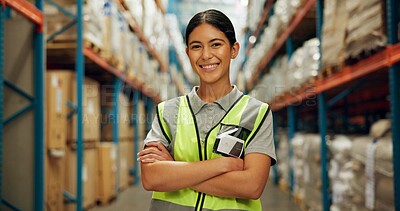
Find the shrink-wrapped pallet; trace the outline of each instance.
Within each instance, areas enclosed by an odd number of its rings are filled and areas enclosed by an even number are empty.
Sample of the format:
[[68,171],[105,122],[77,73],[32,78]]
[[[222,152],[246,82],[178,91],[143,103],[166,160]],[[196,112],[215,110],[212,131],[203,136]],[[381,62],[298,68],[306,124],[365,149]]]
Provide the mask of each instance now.
[[296,133],[292,141],[293,153],[293,157],[291,163],[294,172],[294,196],[301,201],[303,205],[311,210],[322,210],[321,201],[322,201],[321,188],[322,183],[321,180],[320,153],[320,146],[321,140],[319,134],[306,134]]
[[323,68],[340,65],[344,62],[345,57],[344,53],[345,47],[346,24],[348,20],[348,14],[346,10],[346,0],[324,0],[324,11],[322,35],[323,39],[321,44],[322,58],[322,66]]
[[305,41],[304,45],[296,50],[288,63],[288,74],[286,74],[287,79],[288,89],[297,88],[306,82],[311,78],[318,75],[319,63],[320,54],[319,47],[319,41],[315,38]]
[[[106,37],[104,35],[106,27],[105,21],[106,17],[104,10],[105,10],[105,5],[103,1],[91,0],[87,0],[83,7],[84,27],[83,36],[86,41],[91,43],[97,47],[103,50]],[[45,4],[44,14],[46,23],[45,26],[45,30],[46,40],[52,36],[64,27],[73,22],[73,19],[69,17],[51,5]],[[68,42],[75,41],[77,36],[76,26],[72,25],[73,26],[62,33],[54,37],[54,40],[58,42]],[[74,1],[66,0],[58,0],[54,2],[61,5],[68,11],[73,14],[76,14],[76,4]]]
[[288,187],[290,183],[289,170],[290,165],[289,154],[289,143],[287,135],[287,130],[282,129],[277,131],[277,140],[278,144],[277,151],[277,156],[279,161],[278,164],[278,170],[280,178],[279,184],[280,182],[281,187]]
[[378,0],[371,0],[367,1],[363,0],[353,0],[351,1],[346,1],[346,7],[348,15],[348,21],[347,23],[345,44],[346,48],[346,59],[357,58],[363,53],[368,53],[381,47],[384,47],[387,43],[387,38],[385,33],[384,12],[384,1]]
[[330,209],[335,211],[338,210],[351,210],[354,206],[351,199],[354,195],[354,192],[350,184],[355,178],[352,167],[353,163],[351,156],[352,141],[350,137],[343,135],[335,135],[330,144],[328,145],[330,153],[332,156],[330,163],[329,174],[330,184],[332,191],[332,204]]
[[369,136],[363,136],[355,138],[352,147],[351,153],[354,164],[353,169],[356,178],[352,181],[351,186],[354,190],[354,194],[352,201],[357,209],[380,210],[394,210],[393,170],[393,153],[392,137],[390,131],[390,120],[380,120],[371,127],[370,134]]

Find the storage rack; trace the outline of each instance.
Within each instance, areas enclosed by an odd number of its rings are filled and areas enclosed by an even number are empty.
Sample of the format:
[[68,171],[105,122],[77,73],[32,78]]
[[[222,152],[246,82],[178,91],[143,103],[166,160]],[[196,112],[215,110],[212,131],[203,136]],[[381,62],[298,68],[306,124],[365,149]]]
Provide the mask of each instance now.
[[[16,92],[25,97],[31,101],[31,105],[20,111],[15,114],[7,120],[3,120],[3,107],[0,110],[0,117],[2,120],[0,124],[0,164],[2,167],[3,131],[3,126],[8,123],[16,119],[28,111],[33,110],[34,112],[34,194],[34,210],[44,210],[44,127],[44,52],[43,23],[43,16],[42,12],[43,8],[43,0],[35,0],[35,6],[24,0],[1,0],[0,19],[0,97],[1,106],[3,106],[4,88],[4,85],[8,86]],[[11,8],[24,16],[36,25],[33,44],[34,52],[34,81],[35,85],[34,92],[34,96],[30,96],[17,87],[19,86],[9,83],[4,80],[4,27],[5,13],[8,8]],[[13,210],[20,210],[12,204],[8,202],[3,198],[1,193],[2,189],[2,169],[0,169],[0,206],[6,206]]]
[[[91,48],[83,46],[83,17],[82,13],[83,5],[83,0],[77,0],[77,14],[73,17],[77,25],[77,32],[75,65],[77,81],[77,96],[78,98],[76,107],[78,120],[77,129],[77,178],[82,178],[83,149],[82,120],[83,80],[85,73],[85,66],[92,66],[99,67],[99,72],[106,72],[110,74],[114,77],[113,81],[115,89],[114,90],[113,108],[112,112],[116,118],[113,120],[113,141],[117,146],[119,142],[118,131],[118,102],[118,95],[125,85],[134,89],[133,98],[134,102],[138,102],[141,93],[145,99],[147,113],[151,113],[151,109],[154,103],[158,103],[161,101],[160,97],[151,91],[145,88],[143,82],[136,80],[132,80],[127,78],[123,71],[111,65],[101,57]],[[157,52],[150,43],[133,17],[127,12],[128,10],[123,0],[116,0],[117,6],[123,13],[125,19],[129,26],[139,39],[146,49],[149,54],[159,63],[161,72],[167,72],[168,67]],[[76,197],[72,197],[69,193],[64,195],[77,204],[77,210],[83,210],[83,187],[82,180],[77,179],[77,190]],[[133,125],[135,129],[134,140],[134,155],[136,156],[139,145],[139,123],[138,114],[133,120]],[[132,158],[136,164],[134,168],[130,171],[135,177],[135,181],[138,181],[139,174],[138,165],[136,159]],[[117,176],[116,188],[118,195],[119,179],[119,168],[117,168]],[[65,11],[62,7],[57,5],[49,0],[46,1],[57,7],[61,11]],[[137,114],[138,108],[137,103],[133,103],[133,109]]]
[[[318,99],[318,114],[319,130],[321,138],[321,151],[322,205],[323,210],[328,211],[330,204],[330,196],[328,190],[329,185],[326,137],[327,131],[327,117],[328,107],[334,104],[348,95],[357,84],[356,80],[364,76],[376,76],[373,74],[384,74],[388,70],[390,100],[391,124],[393,147],[394,194],[395,210],[400,210],[400,112],[400,44],[397,35],[400,18],[397,10],[400,6],[398,1],[394,0],[386,0],[386,14],[388,45],[385,49],[350,66],[345,66],[339,71],[335,73],[330,77],[322,78],[318,78],[313,82],[294,91],[283,95],[269,103],[273,111],[277,112],[283,108],[287,108],[287,112],[289,135],[288,134],[289,141],[292,139],[296,130],[296,109],[295,105],[316,95]],[[289,58],[293,50],[293,44],[289,36],[302,20],[304,16],[310,8],[316,4],[316,35],[319,40],[323,39],[321,35],[323,18],[323,0],[307,0],[303,7],[297,13],[289,25],[278,39],[273,48],[264,55],[262,60],[258,65],[256,70],[247,85],[249,89],[256,83],[260,75],[271,61],[286,41],[286,51]],[[337,93],[328,100],[327,92],[340,87],[350,84],[350,87],[339,93]],[[264,11],[264,14],[259,23],[254,35],[257,35],[261,28],[269,11]],[[266,6],[266,10],[269,10],[272,0],[267,0]],[[292,187],[293,184],[293,173],[290,169],[290,181]],[[289,156],[292,156],[291,150],[289,147]],[[253,46],[250,42],[249,47]]]

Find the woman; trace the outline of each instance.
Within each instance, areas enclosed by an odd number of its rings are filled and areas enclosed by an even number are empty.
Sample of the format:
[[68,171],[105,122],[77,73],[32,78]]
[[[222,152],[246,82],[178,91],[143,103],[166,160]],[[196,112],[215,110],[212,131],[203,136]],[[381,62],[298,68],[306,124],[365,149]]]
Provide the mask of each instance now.
[[272,129],[272,115],[267,104],[263,103],[240,92],[236,86],[230,84],[229,75],[231,60],[237,57],[240,46],[236,40],[233,26],[228,17],[219,11],[211,9],[197,14],[191,19],[186,29],[186,52],[190,60],[192,67],[200,78],[200,85],[195,87],[187,96],[178,97],[159,104],[157,108],[157,114],[153,122],[152,128],[145,140],[145,148],[139,154],[139,160],[141,164],[142,182],[144,189],[154,191],[150,210],[261,210],[261,204],[259,199],[265,187],[269,174],[270,166],[275,164],[276,160]]

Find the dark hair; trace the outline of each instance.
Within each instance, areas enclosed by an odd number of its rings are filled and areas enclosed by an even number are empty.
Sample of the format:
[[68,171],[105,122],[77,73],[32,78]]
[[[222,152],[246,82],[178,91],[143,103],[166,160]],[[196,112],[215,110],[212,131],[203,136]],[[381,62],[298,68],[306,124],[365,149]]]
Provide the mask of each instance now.
[[235,32],[233,25],[229,18],[223,13],[220,11],[214,9],[210,9],[205,11],[197,13],[196,15],[192,17],[188,24],[186,28],[186,38],[185,36],[186,45],[188,45],[188,38],[190,34],[195,28],[204,23],[207,23],[215,27],[224,33],[227,38],[229,41],[231,46],[233,46],[236,41]]

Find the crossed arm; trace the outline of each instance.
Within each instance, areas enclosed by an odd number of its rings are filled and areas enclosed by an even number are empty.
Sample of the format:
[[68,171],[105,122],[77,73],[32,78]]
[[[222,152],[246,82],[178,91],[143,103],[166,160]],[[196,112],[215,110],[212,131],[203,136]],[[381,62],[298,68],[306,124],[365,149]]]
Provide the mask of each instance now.
[[197,191],[217,196],[252,199],[258,199],[261,195],[268,179],[271,162],[271,158],[267,155],[256,153],[252,153],[245,156],[244,160],[230,157],[224,157],[210,160],[195,162],[186,162],[174,161],[170,154],[161,143],[155,142],[151,142],[146,145],[147,147],[139,153],[139,160],[141,164],[142,178],[142,184],[146,190],[159,191],[165,192],[174,191],[184,188],[191,188]]

